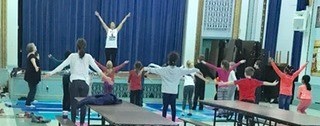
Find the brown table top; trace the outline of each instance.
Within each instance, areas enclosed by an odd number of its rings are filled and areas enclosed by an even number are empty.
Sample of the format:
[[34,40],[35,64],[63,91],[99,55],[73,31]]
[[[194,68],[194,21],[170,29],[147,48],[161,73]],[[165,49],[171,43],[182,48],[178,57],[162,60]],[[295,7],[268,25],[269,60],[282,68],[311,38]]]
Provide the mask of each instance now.
[[307,115],[294,112],[285,110],[281,110],[281,109],[264,106],[245,102],[239,101],[216,100],[215,100],[203,100],[199,101],[206,105],[219,108],[226,109],[233,111],[251,115],[261,118],[270,119],[268,120],[276,121],[280,123],[291,124],[289,125],[313,126],[318,125],[320,126],[320,118],[315,116]]
[[[141,107],[137,106],[125,101],[124,100],[121,104],[111,105],[102,105],[104,106],[96,105],[88,105],[91,109],[95,111],[104,117],[109,123],[119,125],[165,125],[175,126],[179,125],[177,124],[172,121],[162,117],[162,116],[152,112],[146,110]],[[82,98],[75,98],[79,101],[80,100],[84,98]]]

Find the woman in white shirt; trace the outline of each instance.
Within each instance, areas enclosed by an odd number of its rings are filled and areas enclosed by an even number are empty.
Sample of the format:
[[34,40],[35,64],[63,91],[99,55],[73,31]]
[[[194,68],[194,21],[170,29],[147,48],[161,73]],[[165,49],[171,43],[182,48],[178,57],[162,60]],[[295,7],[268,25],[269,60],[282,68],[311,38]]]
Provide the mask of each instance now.
[[[89,72],[89,65],[101,76],[103,81],[106,81],[110,83],[113,83],[110,78],[105,75],[99,68],[94,61],[94,60],[90,54],[85,53],[86,43],[86,41],[82,38],[81,38],[77,40],[77,48],[78,52],[70,54],[69,57],[56,68],[52,71],[47,74],[46,76],[48,77],[60,71],[65,67],[69,65],[70,65],[70,83],[71,81],[70,90],[71,112],[71,119],[75,124],[76,118],[77,101],[74,97],[85,97],[88,95],[89,89],[89,83],[90,79]],[[80,113],[80,125],[83,125],[85,117],[86,109],[85,107],[82,107]]]
[[106,38],[105,51],[106,57],[106,61],[111,60],[113,64],[116,64],[115,59],[116,59],[117,51],[117,42],[118,36],[117,38],[118,33],[122,28],[123,24],[124,24],[128,17],[130,17],[130,13],[128,13],[118,26],[117,28],[114,22],[112,22],[110,23],[110,27],[108,27],[101,17],[99,13],[96,11],[95,10],[95,14],[98,18],[101,23],[107,34]]

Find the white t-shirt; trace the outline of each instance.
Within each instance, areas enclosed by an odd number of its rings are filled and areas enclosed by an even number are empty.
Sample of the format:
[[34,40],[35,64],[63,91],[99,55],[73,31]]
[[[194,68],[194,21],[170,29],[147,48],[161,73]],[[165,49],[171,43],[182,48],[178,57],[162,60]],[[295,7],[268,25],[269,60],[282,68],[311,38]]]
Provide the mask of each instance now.
[[230,71],[228,79],[228,81],[236,81],[237,79],[235,73],[235,71],[233,70],[231,71]]
[[117,40],[118,36],[117,38],[118,30],[116,29],[108,29],[107,34],[105,48],[117,48]]
[[178,92],[178,86],[180,82],[180,80],[184,75],[196,72],[199,72],[199,70],[195,68],[190,69],[175,67],[177,66],[169,66],[165,67],[155,68],[145,67],[144,70],[147,71],[148,71],[152,73],[160,75],[162,82],[162,93],[175,94],[179,93]]
[[184,76],[184,86],[194,85],[193,86],[195,85],[194,80],[195,73],[190,73],[192,74],[188,74]]
[[89,86],[90,82],[89,69],[89,64],[96,72],[101,73],[103,73],[102,72],[95,62],[94,61],[94,60],[90,54],[85,54],[83,58],[82,59],[80,58],[78,53],[71,53],[68,58],[56,68],[52,71],[48,73],[52,75],[55,74],[57,72],[61,71],[63,68],[69,65],[70,65],[70,70],[71,76],[70,74],[70,79],[71,83],[73,80],[84,80]]

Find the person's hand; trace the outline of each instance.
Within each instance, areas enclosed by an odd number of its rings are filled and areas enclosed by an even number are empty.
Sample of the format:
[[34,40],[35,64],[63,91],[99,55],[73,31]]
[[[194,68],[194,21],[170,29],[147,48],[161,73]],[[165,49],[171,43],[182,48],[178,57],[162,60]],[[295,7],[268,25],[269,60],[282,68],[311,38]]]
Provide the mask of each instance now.
[[44,76],[44,78],[49,78],[51,75],[52,74],[46,73]]
[[242,64],[246,62],[246,60],[241,60],[240,63]]
[[41,69],[38,67],[35,68],[36,72],[37,72]]
[[130,17],[131,15],[130,11],[126,16],[126,18]]
[[53,56],[50,54],[49,53],[48,58],[51,58]]
[[271,57],[269,57],[268,60],[270,62],[274,62],[274,59]]
[[124,61],[125,64],[128,64],[129,62],[129,60]]
[[103,73],[101,74],[102,78],[102,81],[107,82],[111,85],[115,84],[114,83],[111,78],[107,76]]
[[223,86],[226,85],[225,82],[216,80],[216,84],[219,86]]
[[206,64],[208,63],[204,61],[200,61],[202,62],[201,63]]
[[273,85],[277,85],[279,81],[277,80],[276,79],[273,83]]
[[99,12],[95,11],[95,15],[98,16],[100,15]]

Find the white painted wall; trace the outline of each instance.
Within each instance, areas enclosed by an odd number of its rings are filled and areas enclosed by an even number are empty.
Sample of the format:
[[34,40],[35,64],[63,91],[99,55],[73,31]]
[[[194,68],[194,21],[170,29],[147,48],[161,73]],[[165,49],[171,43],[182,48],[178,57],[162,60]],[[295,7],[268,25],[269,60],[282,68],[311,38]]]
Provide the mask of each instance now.
[[9,68],[13,67],[18,66],[18,0],[7,0],[7,51],[7,65]]
[[183,46],[182,63],[184,63],[188,60],[189,60],[193,61],[195,57],[194,53],[195,53],[196,36],[197,26],[197,17],[196,19],[198,12],[198,0],[188,0],[186,8],[187,8],[186,11],[185,26],[185,30]]
[[255,27],[253,33],[252,32],[253,36],[253,40],[256,41],[260,41],[261,31],[262,16],[263,12],[263,0],[259,0],[255,1],[255,8],[258,8],[255,11],[255,25],[252,27]]
[[[263,1],[261,0],[258,1],[252,0],[242,0],[240,19],[239,34],[239,38],[243,40],[258,41],[260,41],[261,26],[262,20],[263,5]],[[250,16],[249,12],[249,8],[250,6],[252,11],[253,10],[254,10]],[[249,19],[249,15],[252,19],[252,23],[247,23],[249,22],[248,17]],[[255,3],[251,6],[249,5],[250,1],[253,3]],[[246,34],[250,34],[251,32],[251,36]]]
[[[280,17],[279,22],[278,36],[277,41],[277,46],[276,50],[279,51],[281,51],[281,63],[286,63],[288,58],[289,58],[289,64],[291,64],[291,55],[293,43],[293,37],[294,33],[293,26],[293,19],[294,17],[296,12],[297,0],[282,0],[281,7]],[[289,51],[289,56],[287,59],[287,51]]]
[[249,0],[242,0],[241,7],[240,19],[239,32],[239,39],[246,40],[247,24],[248,18],[247,20],[248,15],[249,5]]

